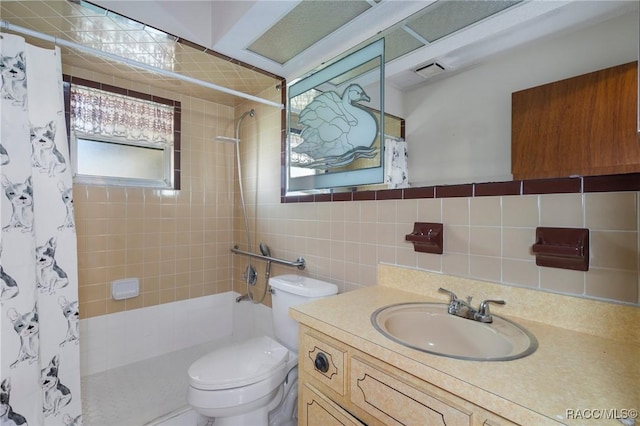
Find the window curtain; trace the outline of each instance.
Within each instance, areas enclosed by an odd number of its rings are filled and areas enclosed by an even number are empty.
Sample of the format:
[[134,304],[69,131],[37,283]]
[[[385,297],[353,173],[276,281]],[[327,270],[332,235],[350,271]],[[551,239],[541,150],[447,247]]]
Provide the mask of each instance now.
[[102,90],[71,84],[71,112],[72,128],[75,132],[88,136],[98,136],[121,139],[131,142],[146,142],[159,145],[172,145],[174,132],[174,108],[160,103],[139,99]]
[[0,425],[65,425],[81,423],[81,407],[77,252],[73,205],[72,184],[65,124],[60,49],[44,49],[27,44],[22,37],[0,33],[0,56],[2,77],[0,91],[0,170],[2,189],[1,199],[0,264]]

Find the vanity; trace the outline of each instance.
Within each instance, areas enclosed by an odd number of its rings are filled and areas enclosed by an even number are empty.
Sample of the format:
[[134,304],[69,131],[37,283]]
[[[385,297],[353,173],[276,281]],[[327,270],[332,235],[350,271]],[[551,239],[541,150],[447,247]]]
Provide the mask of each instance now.
[[[535,291],[385,265],[378,265],[378,285],[349,292],[292,308],[289,314],[300,323],[298,419],[300,425],[399,425],[486,425],[601,424],[622,425],[617,417],[635,417],[640,406],[640,333],[636,330],[640,319],[640,308]],[[535,336],[539,346],[531,355],[507,361],[473,361],[436,355],[408,347],[384,336],[372,323],[371,316],[374,311],[389,305],[413,302],[449,302],[449,296],[437,291],[441,287],[449,289],[459,295],[474,295],[474,300],[503,299],[507,305],[491,307],[494,314],[512,320]]]

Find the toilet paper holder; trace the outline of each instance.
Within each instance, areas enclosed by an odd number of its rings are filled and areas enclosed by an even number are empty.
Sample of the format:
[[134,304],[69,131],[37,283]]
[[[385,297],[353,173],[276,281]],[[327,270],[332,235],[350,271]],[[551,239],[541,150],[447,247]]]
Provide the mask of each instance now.
[[414,246],[414,251],[418,252],[439,254],[443,254],[443,223],[415,222],[412,233],[406,235],[404,240],[411,242]]

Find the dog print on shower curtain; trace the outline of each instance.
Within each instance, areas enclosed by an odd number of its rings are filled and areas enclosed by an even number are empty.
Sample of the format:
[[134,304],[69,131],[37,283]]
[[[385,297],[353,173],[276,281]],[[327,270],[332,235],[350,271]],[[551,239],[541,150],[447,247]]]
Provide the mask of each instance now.
[[60,410],[71,402],[72,398],[71,392],[69,388],[62,384],[58,376],[59,374],[60,359],[59,355],[55,355],[51,360],[48,366],[41,371],[41,381],[43,392],[43,411],[45,416],[58,415]]
[[20,52],[14,56],[0,56],[0,73],[2,85],[0,91],[2,98],[9,100],[13,106],[25,107],[27,100],[27,87],[26,64],[24,52]]
[[68,276],[65,272],[58,264],[55,258],[55,254],[57,245],[57,241],[55,237],[51,237],[45,244],[36,248],[36,253],[37,285],[41,292],[46,292],[50,294],[54,294],[56,290],[66,287],[69,282]]
[[62,310],[62,313],[67,322],[67,331],[65,339],[59,344],[62,348],[65,344],[73,342],[77,345],[79,344],[79,316],[78,301],[69,302],[64,296],[61,296],[57,299]]
[[10,308],[7,312],[7,316],[13,325],[14,331],[19,335],[20,343],[17,359],[9,366],[14,369],[21,363],[26,361],[30,364],[38,360],[39,354],[39,325],[37,304],[33,309],[33,310],[24,314],[20,314],[15,308]]
[[43,127],[31,126],[31,131],[30,135],[32,146],[32,156],[33,166],[39,169],[43,173],[47,173],[49,177],[53,177],[58,174],[63,173],[66,169],[66,162],[63,156],[57,148],[55,143],[56,129],[55,122],[51,121]]
[[0,426],[78,426],[82,425],[79,336],[77,245],[73,206],[72,187],[62,89],[62,68],[59,48],[47,49],[29,45],[19,36],[0,32],[0,190],[0,228],[1,251],[0,256],[0,372]]
[[9,223],[3,227],[3,231],[8,231],[12,229],[21,229],[21,231],[31,233],[33,229],[33,189],[31,176],[22,183],[13,183],[3,174],[1,178],[4,191],[11,204],[12,210]]
[[64,204],[66,209],[66,213],[64,221],[62,225],[58,226],[58,230],[71,229],[75,229],[74,211],[73,196],[72,188],[68,187],[60,180],[57,185],[61,195],[61,199]]
[[14,297],[19,293],[19,289],[17,284],[15,280],[9,275],[5,271],[1,264],[0,267],[0,302],[10,299]]
[[82,416],[80,415],[74,417],[67,413],[65,413],[63,417],[63,421],[65,426],[81,426],[83,425],[82,420]]
[[[19,288],[17,283],[13,277],[6,273],[1,263],[0,264],[0,304],[5,301],[17,296],[19,292]],[[2,258],[2,243],[0,240],[0,263]]]
[[4,165],[9,164],[10,160],[8,153],[1,143],[0,146],[0,165]]
[[10,404],[11,382],[10,378],[4,378],[0,384],[0,425],[15,426],[28,426],[25,417],[13,411],[12,407]]

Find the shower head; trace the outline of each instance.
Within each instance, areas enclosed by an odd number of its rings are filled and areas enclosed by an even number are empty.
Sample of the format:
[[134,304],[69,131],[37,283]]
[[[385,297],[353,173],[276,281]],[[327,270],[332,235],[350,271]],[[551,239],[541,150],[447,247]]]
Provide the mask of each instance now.
[[270,249],[266,244],[262,243],[260,243],[259,246],[260,251],[262,255],[267,257],[271,257],[271,254]]

